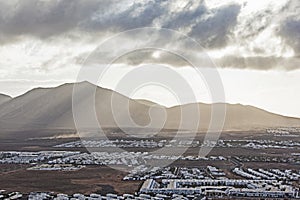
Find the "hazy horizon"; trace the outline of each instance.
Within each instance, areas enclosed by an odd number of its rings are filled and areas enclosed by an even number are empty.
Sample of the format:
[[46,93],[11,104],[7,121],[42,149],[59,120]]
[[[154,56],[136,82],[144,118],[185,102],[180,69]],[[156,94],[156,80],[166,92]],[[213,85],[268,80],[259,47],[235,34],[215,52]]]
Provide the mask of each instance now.
[[[130,98],[138,100],[148,100],[155,103],[169,108],[174,106],[187,104],[192,103],[203,103],[207,104],[216,103],[239,104],[247,106],[253,106],[257,108],[265,110],[272,113],[281,115],[289,117],[293,117],[300,118],[300,116],[296,115],[291,115],[270,110],[267,109],[258,105],[254,105],[245,103],[237,102],[227,102],[229,101],[221,102],[217,102],[201,101],[201,100],[194,102],[186,102],[182,104],[179,103],[169,95],[163,92],[166,92],[164,91],[159,91],[159,89],[155,91],[159,92],[157,93],[162,92],[159,94],[164,96],[158,96],[161,98],[156,98],[150,93],[146,94],[142,92],[146,90],[142,90],[141,92],[134,96],[127,96],[126,94],[122,94]],[[70,81],[66,82],[58,83],[51,85],[53,84],[45,85],[38,85],[37,87],[33,87],[29,89],[24,92],[20,92],[20,94],[16,95],[11,95],[4,93],[0,93],[1,94],[7,95],[13,98],[15,98],[23,95],[29,92],[34,89],[39,88],[55,88],[60,86],[64,84],[70,84],[82,82],[83,81],[71,82],[73,81]],[[110,90],[115,91],[114,88],[112,88],[108,86],[102,86],[98,84],[94,84],[99,87]],[[169,102],[166,102],[166,97],[169,97]]]

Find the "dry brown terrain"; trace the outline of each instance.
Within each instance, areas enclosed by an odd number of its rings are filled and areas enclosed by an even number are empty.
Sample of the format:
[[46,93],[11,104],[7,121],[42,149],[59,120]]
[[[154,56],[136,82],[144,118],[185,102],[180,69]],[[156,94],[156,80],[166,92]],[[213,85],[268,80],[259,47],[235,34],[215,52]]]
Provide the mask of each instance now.
[[102,194],[109,193],[120,193],[118,194],[129,193],[138,190],[141,184],[141,181],[122,181],[122,178],[127,174],[124,172],[115,170],[105,166],[90,166],[81,170],[72,172],[54,171],[49,172],[47,171],[32,171],[26,170],[26,165],[19,166],[11,165],[1,165],[0,176],[1,176],[0,183],[0,188],[9,191],[19,191],[23,193],[28,193],[34,191],[49,191],[57,193],[66,193],[70,194],[77,193],[85,193],[83,194],[98,193]]

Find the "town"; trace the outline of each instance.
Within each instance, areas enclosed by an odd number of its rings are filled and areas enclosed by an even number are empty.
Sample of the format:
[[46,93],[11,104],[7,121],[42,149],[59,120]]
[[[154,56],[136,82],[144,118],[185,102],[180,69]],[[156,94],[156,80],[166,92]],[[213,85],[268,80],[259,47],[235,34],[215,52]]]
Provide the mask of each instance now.
[[[55,199],[59,200],[76,199],[151,199],[155,200],[172,199],[236,199],[246,197],[250,199],[300,199],[299,185],[300,179],[300,142],[297,137],[290,141],[290,134],[299,135],[298,129],[290,128],[285,129],[281,128],[277,130],[267,129],[265,133],[258,134],[254,137],[228,134],[216,141],[202,141],[201,137],[193,140],[166,138],[137,139],[117,136],[109,139],[58,139],[45,144],[39,151],[26,151],[22,150],[6,151],[0,151],[0,157],[1,173],[12,180],[15,172],[35,174],[41,174],[46,180],[51,172],[66,178],[73,176],[72,181],[77,180],[77,174],[81,174],[78,183],[82,180],[88,183],[84,177],[100,172],[99,178],[95,175],[92,181],[104,183],[108,182],[105,177],[111,177],[114,169],[124,171],[116,173],[117,180],[114,186],[102,184],[103,190],[81,190],[78,186],[70,192],[62,192],[50,190],[38,189],[16,190],[4,186],[0,192],[0,199]],[[166,151],[156,152],[158,148],[175,149],[187,149],[186,153],[175,155],[170,154]],[[214,147],[213,152],[206,156],[197,155],[200,147]],[[25,142],[31,144],[36,141],[31,139]],[[267,139],[265,134],[271,134]],[[25,146],[19,149],[29,149]],[[95,186],[91,183],[91,189]],[[130,184],[134,188],[128,188]],[[122,190],[117,189],[122,186]]]

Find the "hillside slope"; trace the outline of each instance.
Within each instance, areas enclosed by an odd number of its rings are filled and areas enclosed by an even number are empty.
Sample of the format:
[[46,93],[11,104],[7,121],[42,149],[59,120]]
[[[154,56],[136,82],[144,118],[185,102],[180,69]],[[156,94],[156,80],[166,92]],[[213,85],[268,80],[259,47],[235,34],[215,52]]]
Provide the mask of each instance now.
[[[167,116],[165,124],[165,128],[170,129],[177,129],[181,121],[181,109],[191,110],[198,106],[200,113],[200,125],[199,130],[206,130],[209,126],[211,119],[211,111],[212,105],[200,103],[166,108],[147,101],[135,100],[129,98],[111,90],[97,87],[95,95],[91,95],[88,91],[96,87],[86,81],[81,83],[76,83],[78,88],[79,100],[75,105],[78,108],[82,109],[81,119],[87,128],[96,128],[86,110],[88,110],[87,103],[91,98],[95,98],[95,110],[98,120],[102,127],[117,127],[115,119],[120,119],[127,120],[128,104],[131,117],[136,124],[144,126],[151,122],[149,114],[150,109],[153,115],[152,119],[155,125],[149,127],[154,128],[163,121],[163,111]],[[25,94],[10,100],[0,105],[0,127],[3,129],[13,129],[17,130],[30,129],[41,129],[45,128],[56,129],[73,129],[75,128],[72,110],[72,94],[74,84],[66,84],[53,88],[38,88],[30,91]],[[250,106],[226,104],[226,117],[224,126],[224,130],[241,130],[262,129],[270,127],[287,126],[300,126],[300,119],[287,117],[275,114]],[[114,95],[115,105],[113,115],[111,104],[112,95]],[[186,119],[184,127],[188,129],[190,120]]]
[[13,98],[9,96],[4,94],[0,94],[0,105],[6,102],[11,100]]

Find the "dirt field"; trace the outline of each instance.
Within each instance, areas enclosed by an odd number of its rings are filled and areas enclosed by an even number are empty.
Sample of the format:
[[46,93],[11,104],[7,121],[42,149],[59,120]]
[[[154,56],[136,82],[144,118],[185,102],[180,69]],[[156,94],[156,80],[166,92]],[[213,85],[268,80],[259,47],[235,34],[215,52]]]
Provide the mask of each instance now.
[[[25,168],[29,166],[22,165],[22,167],[18,166],[10,165],[9,168],[4,171],[0,172],[1,179],[0,180],[0,188],[9,191],[18,191],[24,193],[35,191],[51,191],[57,193],[69,193],[67,194],[80,193],[89,194],[94,192],[104,194],[109,192],[122,194],[138,190],[142,182],[138,181],[122,181],[122,179],[126,174],[126,173],[103,166],[90,166],[81,170],[72,172],[52,171],[29,171]],[[2,165],[0,169],[8,168],[8,165]]]

